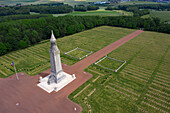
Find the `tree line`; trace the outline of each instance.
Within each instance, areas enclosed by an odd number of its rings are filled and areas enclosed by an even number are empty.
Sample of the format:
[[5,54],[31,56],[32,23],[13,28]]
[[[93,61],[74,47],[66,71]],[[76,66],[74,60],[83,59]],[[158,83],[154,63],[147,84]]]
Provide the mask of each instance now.
[[42,15],[38,14],[34,14],[36,15],[14,15],[4,16],[0,16],[0,22],[5,22],[14,20],[25,19],[37,19],[43,17],[47,17],[52,16],[54,15],[46,14],[40,14]]
[[131,8],[136,7],[138,9],[148,9],[161,10],[162,11],[170,9],[170,4],[137,4],[135,5],[119,5],[118,8],[122,10],[129,10]]
[[106,10],[124,10],[129,12],[133,12],[133,16],[142,16],[150,13],[149,9],[145,9],[141,10],[136,7],[131,7],[127,9],[123,9],[118,7],[119,8],[113,8],[115,7],[108,6],[108,7],[104,9]]
[[[73,7],[68,5],[69,4],[58,3],[54,4],[56,3],[52,3],[50,4],[46,4],[32,5],[20,6],[22,5],[10,6],[4,7],[0,7],[0,16],[14,15],[21,14],[30,14],[30,12],[34,12],[42,14],[60,14],[69,13],[73,11]],[[81,5],[76,6],[75,4],[74,10],[77,11],[86,11],[95,10],[99,9],[99,6],[91,5],[87,6]]]
[[86,11],[95,10],[99,9],[99,6],[92,5],[86,6],[82,5],[76,6],[75,4],[74,11]]
[[58,17],[44,17],[37,19],[28,19],[12,21],[0,23],[0,55],[2,55],[8,52],[28,47],[28,46],[33,45],[43,40],[48,39],[50,38],[51,30],[53,30],[56,37],[61,37],[83,31],[84,30],[93,28],[99,26],[105,25],[123,27],[136,29],[140,28],[144,28],[146,30],[155,31],[159,32],[170,33],[170,25],[168,24],[160,23],[160,20],[157,18],[149,19],[151,18],[145,19],[143,19],[139,17],[126,16],[116,17],[107,16],[109,17],[92,16],[88,17],[89,16],[70,16],[66,15],[68,16]]
[[34,5],[18,6],[12,6],[4,7],[0,7],[0,16],[12,15],[21,14],[29,14],[30,12],[34,12],[42,14],[55,14],[68,13],[72,12],[73,8],[73,7],[66,4],[52,5],[47,5],[43,4],[45,5]]
[[120,5],[116,7],[113,7],[109,6],[105,9],[108,10],[123,10],[131,12],[133,12],[134,16],[142,16],[150,13],[149,9],[159,10],[163,11],[164,10],[169,10],[170,8],[170,4],[139,4],[135,5]]

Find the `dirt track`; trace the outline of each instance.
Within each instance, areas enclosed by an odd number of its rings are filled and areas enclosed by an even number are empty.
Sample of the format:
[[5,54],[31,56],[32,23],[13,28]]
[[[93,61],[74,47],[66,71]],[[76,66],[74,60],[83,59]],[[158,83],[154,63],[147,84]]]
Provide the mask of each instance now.
[[[76,74],[76,79],[57,93],[53,92],[50,94],[47,93],[38,87],[36,85],[40,76],[46,76],[50,73],[50,69],[45,71],[42,73],[36,76],[31,77],[23,73],[19,73],[19,77],[20,79],[21,80],[17,81],[15,75],[5,79],[0,79],[0,113],[73,113],[80,112],[83,110],[80,106],[68,99],[68,95],[78,88],[80,86],[85,82],[92,77],[92,75],[83,71],[83,70],[96,61],[106,55],[126,42],[132,39],[144,31],[137,30],[131,34],[126,36],[119,40],[109,45],[93,54],[77,63],[71,66],[70,66],[63,64],[63,68],[65,72],[72,74]],[[78,110],[74,111],[74,107],[78,108],[76,109]],[[18,107],[15,103],[19,103]]]

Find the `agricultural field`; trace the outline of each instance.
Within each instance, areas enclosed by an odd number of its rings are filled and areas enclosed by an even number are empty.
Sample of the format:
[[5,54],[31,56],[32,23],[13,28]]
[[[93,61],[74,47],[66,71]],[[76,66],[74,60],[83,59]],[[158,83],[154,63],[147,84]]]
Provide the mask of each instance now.
[[[93,77],[72,93],[69,97],[70,99],[79,104],[83,107],[83,113],[92,112],[102,113],[107,112],[111,112],[132,113],[136,112],[141,113],[160,113],[158,112],[168,113],[170,109],[170,81],[169,83],[170,77],[170,72],[169,68],[170,64],[170,43],[169,34],[158,33],[145,31],[139,35],[135,38],[127,42],[107,55],[110,57],[121,60],[126,60],[127,64],[120,70],[116,73],[93,64],[84,70],[94,75]],[[102,60],[105,62],[109,62],[106,60]],[[108,63],[109,66],[112,65],[111,63]],[[104,63],[103,66],[108,66]]]
[[27,4],[40,2],[43,0],[0,0],[0,4],[10,5],[14,5],[18,3]]
[[[64,1],[68,2],[81,1],[92,2],[96,2],[100,0],[66,0]],[[101,0],[104,1],[109,1],[107,0]]]
[[161,19],[160,20],[163,22],[167,22],[170,21],[170,11],[151,11],[151,12],[150,16],[152,17],[156,17]]
[[52,2],[64,2],[64,0],[0,0],[0,4],[11,5],[16,5],[18,3],[27,4],[25,5],[30,4],[42,4]]
[[[72,6],[80,4],[85,4],[83,3],[87,4],[87,2],[95,2],[99,0],[0,0],[0,4],[10,5],[14,5],[18,3],[27,4],[42,4],[52,2],[64,2],[66,4],[72,5]],[[108,1],[106,0],[101,0],[104,1]]]
[[162,22],[170,22],[170,11],[151,11],[150,14],[142,16],[142,18],[146,18],[155,17],[159,18],[161,21]]
[[88,11],[84,12],[76,11],[68,15],[79,16],[119,16],[122,14],[115,11]]
[[[79,61],[79,60],[68,56],[64,54],[64,53],[69,51],[78,47],[85,50],[95,52],[110,44],[123,37],[131,33],[136,30],[123,28],[116,27],[102,26],[103,27],[99,27],[89,30],[83,31],[83,32],[72,35],[57,39],[57,44],[61,52],[61,58],[63,63],[71,65]],[[22,50],[15,51],[5,55],[1,56],[0,57],[0,76],[1,78],[5,78],[15,73],[14,68],[10,66],[12,61],[15,64],[18,72],[24,72],[32,76],[42,72],[50,68],[50,58],[49,54],[50,44],[49,40],[48,40],[41,42],[41,43]],[[86,53],[78,51],[78,53],[79,53],[77,57],[81,57],[85,55]],[[71,55],[77,55],[75,50],[75,52],[71,53]]]
[[52,15],[56,17],[61,16],[69,15],[76,16],[123,16],[121,15],[126,16],[133,16],[133,13],[132,12],[128,12],[121,10],[117,10],[109,11],[102,8],[98,9],[100,10],[92,11],[85,11],[87,12],[75,11],[74,12],[67,14],[54,14]]
[[117,5],[128,5],[141,4],[162,4],[160,3],[154,2],[142,1],[129,1],[127,2],[121,2]]
[[76,11],[68,15],[79,16],[122,16],[123,13],[124,15],[125,16],[130,16],[134,15],[130,12],[122,11],[121,10],[117,11],[109,11],[103,10],[105,11],[98,10],[96,11],[90,11],[82,12]]

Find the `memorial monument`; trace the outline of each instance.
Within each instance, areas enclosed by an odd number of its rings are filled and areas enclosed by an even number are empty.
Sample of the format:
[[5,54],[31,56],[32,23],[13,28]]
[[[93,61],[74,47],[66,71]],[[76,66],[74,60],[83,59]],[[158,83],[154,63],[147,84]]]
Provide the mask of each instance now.
[[49,52],[50,54],[51,70],[51,74],[45,77],[44,78],[40,77],[39,84],[36,85],[43,89],[49,93],[51,93],[54,89],[57,92],[58,91],[68,84],[75,79],[76,79],[75,74],[71,75],[66,73],[63,71],[60,57],[60,51],[57,46],[56,41],[56,39],[53,33],[53,30],[52,32],[50,41],[51,43],[51,47]]

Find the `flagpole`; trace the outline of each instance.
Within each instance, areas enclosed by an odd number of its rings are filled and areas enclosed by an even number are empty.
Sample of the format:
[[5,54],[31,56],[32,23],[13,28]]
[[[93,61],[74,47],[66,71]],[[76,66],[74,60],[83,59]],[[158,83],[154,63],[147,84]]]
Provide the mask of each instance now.
[[15,63],[14,65],[14,67],[16,74],[17,80],[19,80],[19,78],[15,67]]

